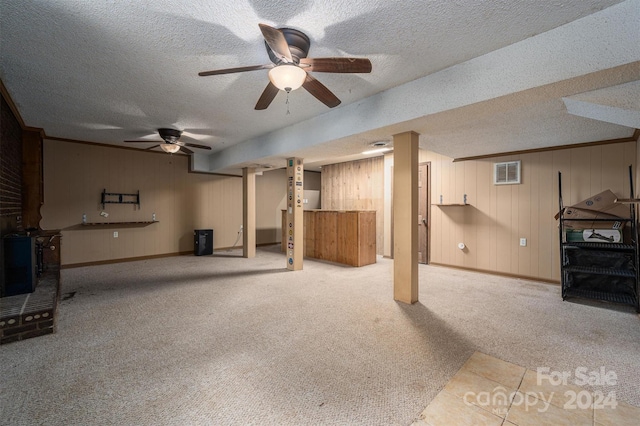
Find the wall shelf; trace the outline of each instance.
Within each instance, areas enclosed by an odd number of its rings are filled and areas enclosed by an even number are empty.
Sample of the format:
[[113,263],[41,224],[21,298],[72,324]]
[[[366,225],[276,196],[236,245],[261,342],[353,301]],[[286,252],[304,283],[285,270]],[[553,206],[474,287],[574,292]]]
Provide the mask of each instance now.
[[461,203],[457,203],[453,202],[451,203],[447,203],[443,202],[443,195],[440,195],[439,199],[439,203],[431,203],[431,205],[443,207],[446,206],[465,206],[469,205],[467,201],[467,194],[463,194],[463,198]]
[[120,227],[124,226],[128,226],[132,227],[137,226],[146,226],[152,224],[160,222],[158,221],[125,221],[121,222],[90,222],[80,224],[86,227],[96,227],[103,226],[101,227],[114,226]]

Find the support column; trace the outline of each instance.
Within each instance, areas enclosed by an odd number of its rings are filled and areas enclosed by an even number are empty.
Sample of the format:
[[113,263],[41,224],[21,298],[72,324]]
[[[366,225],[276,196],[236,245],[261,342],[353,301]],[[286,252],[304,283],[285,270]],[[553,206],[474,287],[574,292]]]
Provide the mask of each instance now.
[[287,207],[286,222],[281,225],[287,228],[284,233],[287,239],[286,244],[286,249],[287,269],[292,270],[302,270],[304,253],[303,246],[304,237],[303,190],[303,180],[304,172],[302,158],[289,158],[287,161]]
[[393,207],[394,261],[394,300],[410,304],[418,302],[418,164],[419,160],[418,147],[418,134],[413,131],[394,135]]
[[243,168],[243,258],[251,258],[255,257],[256,251],[256,201],[255,178],[255,168]]

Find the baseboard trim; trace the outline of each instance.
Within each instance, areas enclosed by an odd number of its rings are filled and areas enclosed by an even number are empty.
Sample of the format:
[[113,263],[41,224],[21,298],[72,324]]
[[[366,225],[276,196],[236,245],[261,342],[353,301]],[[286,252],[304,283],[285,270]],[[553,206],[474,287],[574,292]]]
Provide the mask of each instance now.
[[[256,247],[263,247],[275,245],[281,245],[281,242],[273,242],[269,243],[262,243],[256,244]],[[242,247],[241,245],[240,247]]]
[[[60,269],[68,269],[80,267],[101,265],[119,263],[136,261],[153,259],[194,254],[193,250],[185,251],[161,254],[126,258],[121,258],[97,261],[77,263],[61,265]],[[224,247],[216,248],[213,253],[236,249],[242,249],[244,246],[236,246],[232,247]],[[257,244],[257,247],[270,246],[268,245],[281,244],[279,243],[263,243],[261,244]]]
[[61,269],[68,269],[80,267],[91,266],[103,265],[108,264],[129,262],[136,261],[153,259],[176,256],[183,255],[193,255],[193,250],[190,251],[178,252],[153,255],[124,258],[113,259],[97,261],[77,263],[61,265]]
[[454,265],[444,264],[434,262],[429,263],[429,265],[434,266],[450,268],[464,270],[468,271],[500,276],[527,280],[547,283],[557,285],[561,284],[560,280],[555,280],[531,276],[507,273],[503,272],[487,270],[477,268],[473,268]]

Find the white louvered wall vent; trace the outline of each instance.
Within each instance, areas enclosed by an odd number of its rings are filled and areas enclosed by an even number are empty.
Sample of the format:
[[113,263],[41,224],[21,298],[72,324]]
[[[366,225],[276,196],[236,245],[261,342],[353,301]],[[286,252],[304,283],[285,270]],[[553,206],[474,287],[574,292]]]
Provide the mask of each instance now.
[[494,184],[498,185],[501,184],[520,184],[521,178],[521,161],[512,161],[510,162],[506,162],[494,163]]

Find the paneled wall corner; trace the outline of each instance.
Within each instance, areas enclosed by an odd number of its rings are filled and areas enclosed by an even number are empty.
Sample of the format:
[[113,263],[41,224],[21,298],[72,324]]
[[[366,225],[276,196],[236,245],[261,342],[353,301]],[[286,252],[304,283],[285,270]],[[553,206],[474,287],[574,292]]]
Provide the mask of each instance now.
[[[630,188],[628,172],[629,165],[637,169],[640,141],[588,146],[456,162],[451,158],[433,152],[420,150],[420,162],[431,162],[431,198],[430,259],[432,263],[559,282],[559,247],[557,223],[554,217],[558,210],[558,172],[562,172],[564,204],[569,206],[608,188],[620,197],[628,197]],[[384,214],[391,211],[389,192],[384,189],[391,179],[392,155],[357,162],[341,163],[323,167],[322,180],[322,207],[328,209],[357,209],[366,208],[373,203],[378,213],[378,254],[385,254],[392,235]],[[521,160],[521,184],[496,186],[493,182],[493,167],[495,162]],[[466,196],[468,206],[442,207],[436,204],[462,203]],[[526,239],[526,245],[520,245],[520,238]],[[457,248],[459,243],[464,243],[464,249]]]

